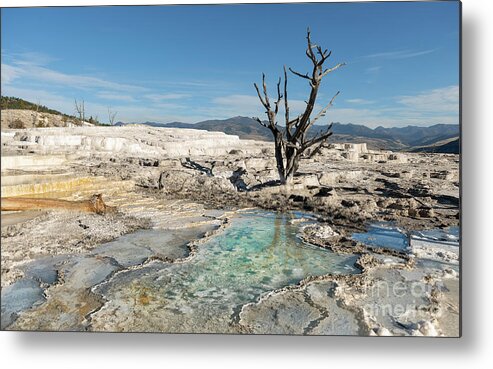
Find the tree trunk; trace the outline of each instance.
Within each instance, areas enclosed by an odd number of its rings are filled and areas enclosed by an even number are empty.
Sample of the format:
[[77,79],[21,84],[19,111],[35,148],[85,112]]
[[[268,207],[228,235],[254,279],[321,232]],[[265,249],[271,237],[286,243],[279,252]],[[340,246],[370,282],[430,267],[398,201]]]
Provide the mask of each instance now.
[[35,198],[9,197],[1,198],[1,211],[21,211],[30,210],[53,209],[72,210],[76,211],[93,212],[99,214],[111,213],[116,211],[116,209],[105,204],[100,193],[92,196],[89,200],[73,201],[55,199]]
[[294,176],[298,169],[299,165],[300,156],[295,154],[293,154],[289,161],[289,166],[288,164],[285,171],[286,175],[286,184],[290,184],[293,180]]
[[275,140],[275,155],[278,173],[279,174],[280,182],[282,185],[286,183],[285,170],[283,157],[282,146],[282,136],[280,135],[276,135]]

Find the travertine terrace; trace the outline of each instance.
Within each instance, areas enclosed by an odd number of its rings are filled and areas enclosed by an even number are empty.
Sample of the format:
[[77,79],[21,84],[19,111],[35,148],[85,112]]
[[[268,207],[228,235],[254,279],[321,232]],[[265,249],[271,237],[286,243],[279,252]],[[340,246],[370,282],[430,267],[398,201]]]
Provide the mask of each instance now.
[[[370,248],[350,236],[356,232],[364,232],[369,223],[383,221],[411,232],[457,226],[459,221],[459,159],[457,155],[400,153],[368,150],[365,144],[330,144],[312,159],[303,159],[297,176],[290,186],[278,186],[272,143],[248,141],[224,133],[182,129],[166,129],[135,125],[123,127],[100,127],[34,128],[2,131],[2,197],[30,197],[82,200],[101,192],[106,203],[119,209],[115,214],[99,215],[57,210],[2,212],[2,327],[9,329],[118,330],[125,326],[120,314],[128,308],[99,293],[99,285],[110,284],[115,275],[124,275],[126,268],[137,268],[147,263],[186,263],[200,243],[187,248],[175,240],[207,238],[222,230],[239,209],[252,208],[288,211],[300,210],[317,216],[317,228],[304,228],[300,234],[306,241],[337,253],[357,255],[361,274],[345,276],[328,275],[305,279],[295,286],[285,286],[237,308],[227,331],[237,333],[361,334],[370,335],[458,335],[458,249],[450,248],[448,243],[432,243],[409,234],[409,251],[405,253]],[[125,257],[119,254],[122,250],[100,252],[99,245],[140,229],[166,230],[170,234],[169,249],[157,251],[151,247],[124,263],[134,249],[129,248]],[[409,296],[399,303],[405,310],[382,315],[370,309],[381,296],[378,280],[393,284],[400,282],[409,289],[416,283],[425,288],[417,300]],[[12,298],[23,293],[22,305],[4,304],[4,296]],[[291,315],[285,306],[294,306],[297,314]],[[145,308],[151,296],[139,299]],[[387,295],[389,305],[397,301]],[[214,331],[213,326],[197,331]]]

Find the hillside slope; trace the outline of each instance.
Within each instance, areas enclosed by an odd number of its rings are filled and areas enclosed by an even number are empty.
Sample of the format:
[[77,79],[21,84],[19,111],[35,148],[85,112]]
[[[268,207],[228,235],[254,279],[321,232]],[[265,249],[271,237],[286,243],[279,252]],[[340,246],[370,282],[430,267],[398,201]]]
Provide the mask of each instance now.
[[9,129],[55,127],[61,127],[82,125],[87,126],[93,126],[96,121],[90,118],[89,122],[86,121],[81,124],[76,117],[59,112],[59,111],[18,98],[1,96],[0,103],[1,129]]
[[47,113],[56,115],[60,115],[69,116],[56,110],[48,108],[48,107],[30,102],[17,97],[1,96],[0,99],[0,110],[11,110],[9,109],[18,110],[29,110],[36,111],[40,113]]
[[[459,126],[440,124],[428,127],[422,127],[414,126],[387,128],[381,127],[373,129],[362,125],[350,124],[334,123],[332,129],[334,135],[330,138],[331,142],[356,142],[354,143],[366,142],[371,149],[406,150],[411,150],[416,147],[421,147],[433,145],[437,142],[458,137],[459,133]],[[266,128],[260,125],[253,118],[237,116],[232,118],[220,120],[210,120],[199,122],[194,124],[178,122],[166,123],[145,122],[145,124],[157,127],[187,128],[211,131],[219,131],[224,133],[237,135],[243,139],[267,140],[271,142],[272,138],[271,132]],[[308,133],[309,137],[327,129],[327,126],[314,126]],[[120,122],[119,125],[125,124]]]
[[415,152],[444,153],[453,154],[460,154],[460,141],[459,137],[454,138],[437,142],[431,145],[424,146],[412,148],[410,151]]

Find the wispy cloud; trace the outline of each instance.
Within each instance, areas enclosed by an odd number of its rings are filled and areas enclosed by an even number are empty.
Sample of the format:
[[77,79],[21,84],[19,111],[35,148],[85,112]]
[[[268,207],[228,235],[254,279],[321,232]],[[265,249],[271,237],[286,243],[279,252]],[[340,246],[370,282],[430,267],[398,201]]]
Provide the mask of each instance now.
[[[125,102],[121,104],[111,104],[111,110],[117,113],[117,119],[126,122],[140,122],[151,121],[164,123],[174,121],[178,121],[190,123],[194,123],[204,119],[204,115],[188,111],[183,107],[177,105],[156,107],[150,107],[140,103],[129,103]],[[43,89],[23,88],[8,85],[1,91],[6,95],[19,97],[29,101],[39,101],[41,104],[68,114],[75,114],[74,101],[73,97],[55,93]],[[87,115],[98,116],[101,122],[108,122],[108,105],[92,99],[86,99],[85,104]]]
[[[10,85],[2,86],[2,94],[9,96],[19,97],[28,101],[35,102],[39,102],[41,104],[60,111],[64,113],[71,114],[75,113],[74,100],[72,96],[65,96],[43,89],[23,88]],[[92,115],[92,112],[88,113]]]
[[384,109],[348,108],[334,108],[327,117],[334,122],[361,124],[374,128],[379,126],[390,127],[394,127],[411,125],[422,126],[427,126],[435,124],[458,124],[458,118],[456,115],[444,114],[432,116],[418,112],[414,112],[408,109],[392,109],[392,111],[388,111]]
[[[251,95],[242,95],[236,94],[234,95],[230,95],[219,97],[212,99],[213,106],[210,109],[225,118],[238,115],[247,116],[254,116],[265,117],[265,110],[261,104],[257,96]],[[289,102],[291,116],[295,116],[303,111],[307,104],[302,100],[291,99]],[[284,104],[281,104],[278,116],[283,118],[284,114]],[[321,109],[320,105],[316,105],[315,110]]]
[[[51,60],[49,56],[35,53],[13,54],[4,59],[1,66],[2,86],[2,93],[23,98],[32,101],[39,101],[45,105],[67,113],[73,113],[74,109],[73,97],[77,95],[85,98],[88,114],[97,115],[101,118],[107,116],[107,103],[112,105],[112,110],[118,111],[118,119],[125,121],[143,121],[147,120],[161,122],[177,121],[192,122],[208,119],[222,119],[240,115],[265,117],[265,111],[255,94],[235,94],[230,91],[240,91],[232,88],[225,82],[186,81],[178,82],[169,82],[166,86],[157,81],[151,87],[143,81],[128,84],[116,82],[99,76],[76,73],[67,73],[57,70],[50,65]],[[385,107],[380,104],[385,101],[381,96],[374,100],[358,97],[345,99],[346,107],[338,107],[339,98],[320,123],[325,124],[334,121],[379,126],[426,125],[438,123],[458,123],[459,95],[459,87],[455,85],[396,96],[387,99]],[[365,69],[367,78],[377,78],[382,67],[379,59],[405,59],[431,53],[435,50],[401,50],[370,54],[366,56],[371,66]],[[306,103],[300,99],[290,99],[291,116],[295,116],[304,110]],[[279,120],[283,121],[283,104],[280,105]],[[318,104],[314,110],[316,114],[321,108]],[[320,103],[326,102],[320,95]]]
[[459,108],[459,86],[456,85],[425,91],[413,96],[401,96],[397,98],[397,102],[417,111],[433,113],[441,113],[445,112],[458,114]]
[[[414,95],[399,96],[389,100],[387,106],[369,105],[363,105],[355,104],[355,107],[341,108],[336,106],[329,110],[321,124],[332,122],[363,124],[372,127],[383,126],[390,127],[394,126],[417,125],[423,126],[440,123],[458,124],[458,86],[448,86],[418,93]],[[122,101],[122,104],[112,104],[112,110],[118,112],[118,120],[129,122],[138,122],[149,121],[164,122],[179,121],[193,123],[208,119],[223,119],[238,115],[264,117],[264,110],[261,106],[256,96],[246,95],[228,95],[212,99],[208,104],[191,108],[185,104],[178,104],[176,100],[166,102],[156,103],[150,106],[141,103]],[[3,93],[7,95],[16,96],[32,101],[39,101],[45,105],[67,113],[74,113],[74,102],[72,97],[54,93],[42,89],[20,88],[7,85]],[[86,99],[86,107],[89,115],[98,115],[103,122],[107,116],[107,105],[96,100]],[[300,100],[291,100],[292,116],[302,111],[306,104]],[[282,109],[278,114],[282,125],[283,115]],[[316,106],[315,111],[319,110],[321,106]],[[363,99],[347,99],[351,100],[365,100]]]
[[191,96],[190,94],[176,93],[169,93],[167,94],[148,94],[144,95],[144,97],[154,102],[160,102],[170,100],[175,100],[180,99],[187,98]]
[[[140,92],[148,90],[141,86],[119,83],[97,77],[79,74],[72,74],[61,72],[45,66],[51,59],[43,54],[31,53],[18,54],[9,55],[9,59],[13,59],[8,63],[2,64],[2,83],[8,84],[13,82],[18,79],[47,83],[58,86],[67,87],[74,89],[93,89],[102,88],[107,90],[120,91],[131,91]],[[7,77],[3,77],[5,70]]]
[[162,103],[157,103],[152,105],[153,108],[157,108],[162,109],[168,111],[175,112],[178,110],[186,111],[190,109],[191,108],[183,104],[173,103],[168,102],[164,102]]
[[353,104],[363,105],[361,104],[372,104],[376,101],[364,99],[359,98],[355,98],[354,99],[350,99],[344,100],[348,103]]
[[205,109],[209,114],[218,114],[221,118],[225,118],[229,116],[235,116],[239,115],[246,116],[261,116],[265,110],[261,106],[257,96],[247,95],[236,94],[232,95],[223,96],[212,99],[212,106]]
[[182,78],[184,79],[174,80],[171,78],[178,78],[175,76],[170,76],[170,78],[165,79],[157,77],[158,78],[150,80],[148,79],[140,79],[139,81],[144,84],[156,87],[157,88],[163,88],[165,87],[169,89],[171,88],[176,89],[191,89],[189,88],[198,89],[205,88],[207,89],[212,87],[210,86],[219,87],[224,87],[228,83],[224,81],[210,80],[186,79],[182,76],[177,77]]
[[412,50],[406,49],[408,50],[399,50],[382,52],[365,55],[359,58],[370,59],[406,59],[429,54],[434,52],[438,49],[418,50]]
[[133,96],[127,95],[122,95],[109,92],[101,92],[96,94],[96,96],[103,99],[127,102],[135,102],[136,100]]
[[[454,85],[445,87],[422,91],[414,95],[398,96],[389,100],[387,106],[375,106],[371,108],[366,107],[344,108],[334,108],[329,114],[329,118],[333,121],[348,123],[363,124],[371,127],[384,126],[388,127],[409,125],[426,126],[439,123],[450,124],[459,124],[459,86]],[[349,99],[346,102],[356,101],[364,99]]]
[[9,59],[13,60],[16,64],[21,65],[37,65],[41,66],[46,65],[50,63],[59,59],[55,58],[52,56],[45,53],[34,51],[29,52],[13,53],[7,53],[6,56]]
[[370,67],[365,70],[366,73],[370,74],[374,74],[379,72],[382,68],[382,66],[372,66],[374,67]]
[[146,89],[142,87],[133,85],[118,83],[91,76],[63,73],[44,67],[32,65],[23,65],[18,68],[19,73],[17,78],[25,77],[34,80],[41,81],[61,86],[79,89],[89,89],[100,88],[109,89],[117,91],[145,91]]
[[22,74],[22,72],[19,68],[6,64],[1,63],[1,82],[2,86],[11,83],[16,79]]
[[[446,110],[442,108],[437,108],[432,112],[426,109],[423,104],[417,103],[433,94],[435,103],[440,100],[439,96],[447,95],[447,88],[430,91],[425,91],[413,96],[403,96],[389,101],[390,106],[384,107],[378,106],[376,101],[361,98],[349,99],[343,101],[354,106],[343,108],[335,106],[328,111],[326,117],[318,123],[323,124],[334,122],[361,124],[371,127],[384,126],[389,127],[411,125],[423,126],[441,123],[452,124],[458,124],[458,115],[452,110]],[[213,99],[211,106],[198,112],[218,119],[227,118],[235,115],[254,116],[256,115],[264,119],[265,113],[256,96],[244,95],[229,95]],[[307,106],[303,100],[291,100],[290,105],[292,116],[301,112]],[[281,125],[283,120],[282,104],[279,115]],[[414,108],[408,105],[411,101],[418,104]],[[317,105],[313,111],[317,112],[322,107]],[[458,102],[454,106],[458,106]]]

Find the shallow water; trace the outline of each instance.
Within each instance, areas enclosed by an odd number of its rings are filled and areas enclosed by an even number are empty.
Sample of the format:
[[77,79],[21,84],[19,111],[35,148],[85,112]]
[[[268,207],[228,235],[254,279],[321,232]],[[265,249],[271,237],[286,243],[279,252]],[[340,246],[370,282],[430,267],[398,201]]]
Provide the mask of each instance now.
[[43,291],[38,282],[28,279],[25,279],[14,282],[13,284],[2,289],[1,310],[1,329],[4,329],[10,325],[16,318],[17,313],[18,313],[44,301]]
[[451,227],[443,229],[435,229],[431,230],[417,231],[412,233],[412,237],[414,238],[449,244],[453,246],[459,246],[460,231],[459,227],[453,226],[455,227]]
[[386,248],[404,251],[408,250],[409,244],[408,237],[404,232],[404,231],[396,227],[391,223],[380,222],[380,223],[369,224],[367,232],[363,233],[355,233],[352,235],[352,239],[369,246]]
[[361,233],[353,233],[352,239],[369,246],[385,248],[408,252],[411,251],[410,244],[413,240],[417,240],[427,244],[433,244],[445,246],[459,246],[460,231],[459,227],[450,227],[442,229],[434,229],[418,231],[413,231],[407,232],[400,228],[389,222],[377,222],[369,225],[367,232]]
[[247,303],[256,301],[263,293],[294,284],[307,277],[335,273],[357,273],[354,263],[358,257],[351,255],[339,255],[327,250],[303,243],[297,235],[303,222],[291,222],[302,215],[292,213],[284,214],[260,211],[243,212],[233,219],[231,225],[219,234],[200,244],[196,255],[185,263],[170,264],[164,263],[152,263],[140,269],[118,274],[109,282],[97,288],[109,301],[103,309],[92,317],[93,329],[155,331],[180,332],[223,332],[234,331],[231,323],[235,321],[240,308]]
[[[168,230],[157,230],[153,229],[141,230],[121,236],[117,240],[102,244],[87,254],[65,254],[49,256],[34,260],[21,266],[24,277],[1,291],[1,322],[2,328],[6,328],[16,320],[18,314],[44,301],[43,289],[58,282],[60,274],[64,276],[63,285],[68,286],[73,290],[90,288],[108,278],[113,272],[126,268],[136,267],[152,257],[168,260],[174,260],[187,257],[189,253],[188,243],[192,240],[202,238],[205,234],[218,228],[218,224],[214,222],[187,228]],[[59,294],[55,297],[62,302],[66,297]],[[64,301],[72,304],[73,297],[69,296],[70,301]]]

